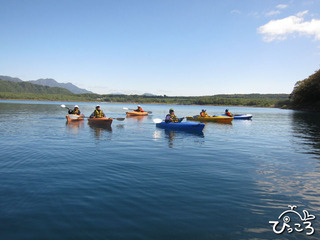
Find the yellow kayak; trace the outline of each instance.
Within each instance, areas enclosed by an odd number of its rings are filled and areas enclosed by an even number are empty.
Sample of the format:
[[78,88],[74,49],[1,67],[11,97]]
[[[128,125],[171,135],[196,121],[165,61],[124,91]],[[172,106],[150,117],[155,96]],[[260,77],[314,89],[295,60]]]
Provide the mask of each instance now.
[[218,122],[227,123],[231,123],[231,121],[235,118],[231,117],[218,116],[212,117],[203,117],[197,116],[191,117],[193,116],[186,116],[187,120],[193,121],[208,122]]

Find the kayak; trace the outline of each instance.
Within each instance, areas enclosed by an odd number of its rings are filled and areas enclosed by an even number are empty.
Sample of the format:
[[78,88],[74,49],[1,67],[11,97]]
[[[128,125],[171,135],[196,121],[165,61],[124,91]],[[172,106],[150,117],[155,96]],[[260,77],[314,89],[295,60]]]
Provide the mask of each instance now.
[[171,122],[167,123],[164,121],[160,122],[162,123],[156,123],[156,127],[163,128],[163,129],[176,130],[196,131],[202,131],[205,126],[205,124],[203,123],[183,122],[177,123],[173,123]]
[[70,114],[69,114],[66,116],[67,122],[71,122],[84,120],[84,115]]
[[[235,119],[244,120],[250,120],[252,118],[252,114],[243,114],[239,115],[235,115],[231,116]],[[226,115],[216,115],[218,116],[229,117]]]
[[134,111],[130,112],[126,112],[126,115],[129,116],[144,116],[148,115],[148,112],[137,112]]
[[88,122],[91,124],[104,125],[111,125],[113,120],[113,118],[108,118],[104,117],[102,118],[88,118]]
[[231,123],[231,122],[233,119],[233,117],[221,116],[204,117],[196,116],[192,117],[190,116],[186,116],[187,120],[193,121],[208,122],[218,122],[227,123]]

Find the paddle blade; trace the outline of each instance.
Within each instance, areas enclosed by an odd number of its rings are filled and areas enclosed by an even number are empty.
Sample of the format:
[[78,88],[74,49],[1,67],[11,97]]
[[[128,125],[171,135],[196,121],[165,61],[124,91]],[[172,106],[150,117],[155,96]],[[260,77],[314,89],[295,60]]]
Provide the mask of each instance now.
[[119,121],[124,121],[126,119],[124,118],[114,118]]
[[152,120],[154,121],[152,122],[156,123],[160,123],[164,120],[157,118]]
[[124,110],[129,110],[129,108],[123,107]]
[[67,107],[63,104],[59,106],[63,107],[61,108],[65,108]]

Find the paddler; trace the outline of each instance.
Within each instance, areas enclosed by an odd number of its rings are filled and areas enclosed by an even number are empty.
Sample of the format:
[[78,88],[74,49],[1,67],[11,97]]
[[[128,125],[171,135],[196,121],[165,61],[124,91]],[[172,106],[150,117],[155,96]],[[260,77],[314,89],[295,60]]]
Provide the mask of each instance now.
[[232,117],[234,115],[230,113],[228,109],[225,110],[225,115],[230,116],[228,117]]
[[75,104],[74,109],[68,109],[68,113],[71,114],[73,114],[80,115],[81,113],[79,109],[79,107],[80,106],[76,105]]
[[206,111],[206,109],[202,109],[201,113],[200,111],[200,116],[203,117],[209,117],[209,116]]
[[142,106],[138,105],[136,110],[133,111],[138,112],[144,112],[144,110],[140,107]]
[[177,123],[181,122],[184,118],[185,117],[181,118],[177,118],[175,114],[174,115],[174,111],[175,110],[171,109],[169,110],[169,114],[166,115],[165,122],[169,123],[170,122]]
[[90,116],[90,118],[100,118],[105,117],[105,115],[101,109],[100,110],[100,105],[97,105],[95,110]]

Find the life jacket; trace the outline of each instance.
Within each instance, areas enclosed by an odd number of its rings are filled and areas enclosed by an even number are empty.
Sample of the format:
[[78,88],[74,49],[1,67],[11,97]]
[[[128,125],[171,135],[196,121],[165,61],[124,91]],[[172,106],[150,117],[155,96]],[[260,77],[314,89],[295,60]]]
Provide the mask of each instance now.
[[177,115],[172,114],[174,115],[168,114],[167,113],[166,120],[166,121],[176,123],[180,122],[179,121],[179,119],[175,116]]
[[101,110],[97,110],[97,108],[94,112],[94,117],[99,118],[105,117],[104,116],[103,111]]
[[133,111],[137,112],[144,112],[144,110],[140,107],[137,107],[139,108]]
[[225,115],[230,116],[231,116],[233,115],[229,112],[225,112]]
[[74,109],[73,111],[73,115],[74,114],[80,115],[80,110],[78,109]]
[[73,110],[69,109],[68,113],[71,114],[81,115],[80,114],[80,110],[78,109],[71,109]]
[[209,115],[205,112],[201,112],[200,115],[202,117],[209,117]]

